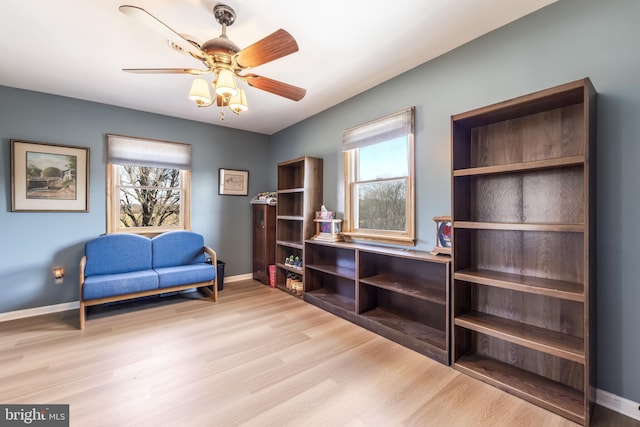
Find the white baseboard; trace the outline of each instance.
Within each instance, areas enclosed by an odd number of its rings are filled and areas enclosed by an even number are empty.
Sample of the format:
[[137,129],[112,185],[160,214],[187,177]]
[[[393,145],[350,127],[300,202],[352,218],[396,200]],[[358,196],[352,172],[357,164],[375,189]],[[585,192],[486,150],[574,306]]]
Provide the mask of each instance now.
[[[0,313],[0,322],[15,320],[25,318],[65,311],[79,308],[79,300],[70,302],[21,310],[11,311],[13,312]],[[228,276],[224,276],[224,284],[253,279],[252,273],[242,275]]]
[[224,279],[224,283],[230,283],[247,280],[251,280],[253,277],[252,272],[247,274],[231,276],[225,276]]
[[640,403],[621,397],[609,392],[597,388],[596,393],[596,403],[599,405],[626,416],[640,421]]
[[0,322],[20,319],[30,317],[53,313],[75,309],[79,309],[79,301],[73,301],[71,302],[63,303],[54,305],[44,306],[28,309],[18,310],[4,313],[0,313]]

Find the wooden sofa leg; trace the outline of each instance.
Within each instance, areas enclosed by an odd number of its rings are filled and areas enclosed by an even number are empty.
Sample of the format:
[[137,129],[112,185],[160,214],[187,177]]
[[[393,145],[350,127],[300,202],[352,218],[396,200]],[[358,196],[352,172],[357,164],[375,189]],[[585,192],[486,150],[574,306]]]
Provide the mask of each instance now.
[[218,295],[217,288],[217,280],[212,280],[214,281],[208,282],[205,286],[198,288],[199,291],[207,297],[209,297],[213,302],[217,302]]
[[80,302],[80,314],[79,318],[80,324],[80,330],[84,330],[85,328],[85,304],[82,302]]

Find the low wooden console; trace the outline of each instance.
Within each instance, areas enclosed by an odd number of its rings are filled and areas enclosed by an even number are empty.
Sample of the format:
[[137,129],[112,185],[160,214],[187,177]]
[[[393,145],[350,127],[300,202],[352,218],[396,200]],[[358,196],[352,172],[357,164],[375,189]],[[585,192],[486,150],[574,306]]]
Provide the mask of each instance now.
[[449,336],[449,290],[450,258],[412,250],[395,249],[341,242],[327,242],[306,240],[304,253],[305,261],[304,300],[387,338],[447,365],[450,365]]

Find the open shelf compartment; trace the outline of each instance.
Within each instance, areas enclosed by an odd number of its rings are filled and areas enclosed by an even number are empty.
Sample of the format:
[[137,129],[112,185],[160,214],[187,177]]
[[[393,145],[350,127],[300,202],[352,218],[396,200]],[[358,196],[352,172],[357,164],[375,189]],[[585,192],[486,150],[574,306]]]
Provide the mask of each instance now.
[[303,191],[288,192],[282,191],[278,193],[277,208],[278,216],[283,217],[298,217],[302,218],[304,213],[304,195]]
[[443,349],[447,349],[446,330],[446,306],[425,301],[420,305],[416,305],[414,298],[396,292],[360,283],[359,288],[359,314],[386,327],[418,340],[423,341]]
[[539,98],[527,104],[526,102],[516,108],[508,103],[465,114],[456,115],[452,118],[454,150],[453,170],[459,170],[520,164],[524,163],[580,156],[585,154],[584,99],[584,87],[576,87],[562,93],[551,94],[545,99]]
[[565,359],[584,364],[585,360],[584,351],[584,342],[582,338],[539,327],[489,314],[477,312],[473,312],[455,317],[454,326],[459,326],[482,333]]
[[584,186],[584,165],[576,165],[559,169],[550,169],[534,170],[521,173],[509,173],[490,175],[454,177],[454,221],[459,222],[522,224],[585,224]]
[[326,310],[336,314],[335,309],[351,313],[355,313],[356,305],[356,297],[355,280],[337,276],[317,270],[308,269],[305,278],[305,291],[304,296],[306,301],[313,303],[320,306]]
[[337,246],[326,246],[320,243],[314,244],[307,244],[305,251],[305,266],[309,268],[345,278],[355,280],[356,274],[356,259],[355,250],[350,248],[345,248]]
[[[510,274],[513,279],[519,274],[522,278],[515,281],[521,283],[534,282],[538,279],[546,279],[577,284],[578,287],[585,283],[584,252],[585,237],[583,233],[504,230],[489,230],[459,229],[454,227],[455,254],[454,259],[454,274],[463,271],[485,271]],[[570,259],[571,263],[566,262]]]
[[454,284],[454,325],[486,334],[542,352],[583,364],[585,363],[584,327],[584,303],[514,290],[476,284],[455,279]]
[[291,242],[295,242],[302,245],[303,239],[303,224],[302,220],[297,220],[283,219],[278,217],[277,221],[276,238],[277,241]]
[[[584,424],[587,411],[585,397],[582,387],[583,380],[581,366],[574,366],[571,362],[555,363],[563,367],[551,376],[520,367],[521,359],[517,362],[501,360],[478,352],[476,353],[466,353],[454,361],[454,368],[458,370],[535,404],[559,414],[578,423]],[[540,365],[550,366],[554,364],[553,360],[541,361],[535,357],[534,361]],[[510,353],[520,356],[520,352],[513,347]],[[480,340],[474,336],[473,340]]]
[[433,303],[443,305],[447,304],[447,287],[441,284],[448,282],[448,265],[443,263],[431,263],[416,259],[391,256],[385,254],[360,251],[360,262],[359,279],[360,283],[365,284]]
[[278,191],[283,190],[300,189],[304,187],[305,179],[305,165],[304,158],[300,158],[298,159],[293,159],[289,161],[282,162],[278,164],[278,175],[277,179],[278,185]]

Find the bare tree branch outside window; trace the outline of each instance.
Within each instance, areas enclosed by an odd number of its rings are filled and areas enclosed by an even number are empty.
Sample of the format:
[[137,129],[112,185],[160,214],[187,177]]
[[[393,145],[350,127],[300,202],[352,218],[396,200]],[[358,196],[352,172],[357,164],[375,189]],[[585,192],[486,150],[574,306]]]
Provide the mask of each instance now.
[[180,225],[181,192],[180,183],[180,170],[175,169],[125,165],[120,165],[120,226],[125,227],[168,227]]

